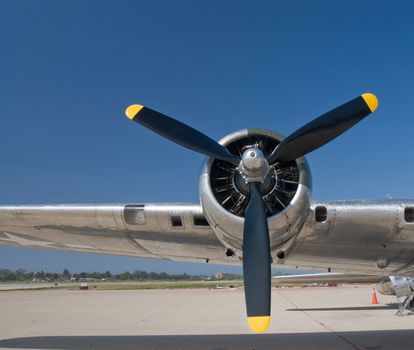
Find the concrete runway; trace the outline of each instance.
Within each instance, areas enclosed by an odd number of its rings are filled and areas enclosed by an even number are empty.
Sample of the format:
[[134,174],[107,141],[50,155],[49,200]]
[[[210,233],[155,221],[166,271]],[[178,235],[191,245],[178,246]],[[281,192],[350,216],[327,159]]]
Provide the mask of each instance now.
[[259,335],[250,334],[246,324],[243,290],[143,290],[139,291],[57,290],[33,291],[0,291],[0,349],[204,349],[215,350],[238,349],[348,349],[384,350],[389,349],[414,349],[414,314],[401,317],[395,316],[395,298],[378,295],[381,305],[371,305],[372,287],[350,287],[272,289],[272,322],[268,333]]

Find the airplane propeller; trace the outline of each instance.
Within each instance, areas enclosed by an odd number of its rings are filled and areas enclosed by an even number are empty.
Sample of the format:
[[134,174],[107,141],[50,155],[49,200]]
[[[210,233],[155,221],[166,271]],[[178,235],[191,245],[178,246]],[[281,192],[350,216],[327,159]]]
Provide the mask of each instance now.
[[211,157],[234,163],[238,165],[240,161],[239,157],[232,154],[223,146],[197,130],[185,124],[151,109],[140,105],[131,105],[126,110],[127,117],[166,138],[193,151],[201,153]]
[[244,175],[250,189],[250,198],[245,214],[243,237],[243,270],[247,313],[249,327],[255,332],[265,332],[270,323],[271,287],[271,255],[268,225],[265,204],[259,187],[269,173],[269,164],[290,161],[305,155],[313,151],[336,138],[375,110],[378,105],[378,101],[374,94],[365,93],[313,120],[284,139],[266,159],[260,149],[253,147],[247,149],[241,156],[232,154],[222,145],[195,129],[172,118],[144,106],[135,104],[130,106],[125,110],[128,118],[136,122],[174,142],[187,148],[205,155],[235,164]]
[[378,101],[375,95],[368,93],[362,95],[345,103],[313,120],[290,135],[281,142],[273,154],[269,158],[269,164],[278,161],[289,161],[300,157],[315,150],[339,136],[374,111],[378,105]]

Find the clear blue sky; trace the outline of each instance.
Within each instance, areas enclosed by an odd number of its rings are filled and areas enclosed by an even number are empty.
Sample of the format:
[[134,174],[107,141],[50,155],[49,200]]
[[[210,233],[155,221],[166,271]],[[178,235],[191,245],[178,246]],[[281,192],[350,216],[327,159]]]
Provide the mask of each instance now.
[[[414,146],[412,108],[414,97],[414,3],[406,1],[70,1],[3,1],[0,5],[0,202],[6,204],[64,203],[172,202],[179,201],[198,202],[198,176],[203,157],[177,146],[130,121],[124,115],[125,106],[134,103],[144,104],[189,124],[216,139],[236,130],[248,127],[266,128],[288,134],[318,115],[366,91],[376,93],[381,104],[376,112],[340,138],[308,156],[313,175],[315,199],[383,198],[388,193],[394,198],[414,198],[412,150]],[[19,249],[0,248],[0,267],[55,271],[66,267],[73,270],[108,270],[143,269],[172,272],[213,272],[224,268],[188,264]]]

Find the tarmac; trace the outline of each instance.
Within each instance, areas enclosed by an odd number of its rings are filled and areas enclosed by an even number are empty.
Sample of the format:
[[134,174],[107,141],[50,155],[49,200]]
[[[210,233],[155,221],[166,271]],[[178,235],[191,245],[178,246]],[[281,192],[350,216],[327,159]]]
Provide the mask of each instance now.
[[378,295],[379,305],[371,305],[372,286],[342,286],[338,287],[278,288],[272,289],[272,323],[266,334],[251,334],[246,323],[243,289],[145,290],[115,291],[89,290],[85,291],[64,289],[46,290],[0,291],[0,349],[203,349],[216,350],[239,349],[363,349],[367,350],[414,349],[414,314],[408,313],[400,318],[396,316],[396,297]]

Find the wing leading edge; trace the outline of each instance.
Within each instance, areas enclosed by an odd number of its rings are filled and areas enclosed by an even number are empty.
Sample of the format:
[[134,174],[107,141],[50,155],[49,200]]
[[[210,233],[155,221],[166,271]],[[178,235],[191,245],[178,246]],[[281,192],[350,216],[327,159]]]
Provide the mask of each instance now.
[[226,257],[224,248],[206,221],[200,206],[191,204],[130,204],[126,205],[44,205],[0,206],[0,245],[40,248],[104,254],[201,262],[228,263],[238,263]]
[[[242,264],[238,257],[226,257],[226,250],[205,219],[203,211],[199,204],[172,204],[82,205],[44,205],[0,206],[0,245],[28,247],[162,259],[184,261],[217,263],[222,264]],[[273,267],[296,267],[351,274],[382,276],[414,276],[414,218],[408,215],[414,207],[414,201],[346,201],[344,202],[318,202],[312,204],[303,226],[292,242],[287,242],[286,257],[281,260],[274,259]]]

